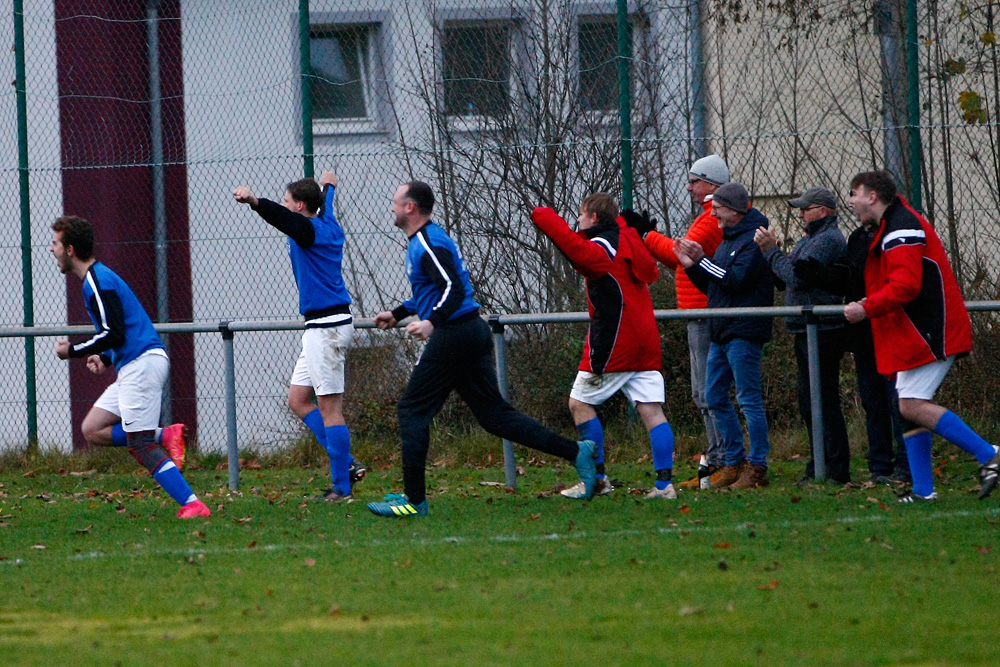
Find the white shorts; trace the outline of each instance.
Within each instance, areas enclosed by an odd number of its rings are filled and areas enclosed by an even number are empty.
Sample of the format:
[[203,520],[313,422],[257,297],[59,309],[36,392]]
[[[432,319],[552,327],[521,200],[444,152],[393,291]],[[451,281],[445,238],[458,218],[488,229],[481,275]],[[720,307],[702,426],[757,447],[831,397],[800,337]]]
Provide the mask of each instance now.
[[579,370],[570,393],[571,398],[590,405],[601,405],[620,389],[632,403],[663,403],[665,398],[664,383],[661,373],[656,371],[620,372],[598,374]]
[[346,353],[353,339],[354,327],[352,322],[338,326],[306,329],[302,336],[302,350],[298,358],[290,381],[290,385],[312,387],[317,395],[344,394],[345,382],[345,369]]
[[169,361],[164,351],[160,349],[154,349],[146,352],[117,370],[117,380],[106,388],[93,406],[121,417],[123,430],[128,433],[155,430],[159,425],[163,388],[169,376]]
[[896,388],[900,399],[914,399],[931,400],[954,362],[956,356],[952,355],[945,360],[932,362],[916,368],[897,373],[896,380]]

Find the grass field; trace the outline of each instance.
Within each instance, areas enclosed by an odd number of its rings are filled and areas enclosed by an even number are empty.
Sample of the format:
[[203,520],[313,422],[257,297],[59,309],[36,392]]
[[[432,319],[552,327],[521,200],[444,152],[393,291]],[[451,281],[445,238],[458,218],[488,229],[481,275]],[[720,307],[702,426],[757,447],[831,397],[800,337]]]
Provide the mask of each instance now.
[[179,521],[175,507],[148,477],[139,474],[0,471],[0,663],[5,665],[420,664],[519,664],[894,665],[997,664],[999,498],[978,502],[972,493],[976,464],[960,459],[949,462],[939,480],[940,504],[902,507],[890,488],[794,487],[802,461],[773,463],[771,488],[761,491],[683,493],[678,502],[645,501],[635,491],[652,483],[645,466],[615,465],[610,473],[625,484],[610,496],[588,503],[566,500],[551,492],[559,482],[573,482],[573,471],[529,466],[516,494],[480,483],[502,481],[502,468],[431,469],[430,517],[395,521],[370,515],[363,503],[398,487],[398,470],[373,471],[358,489],[359,501],[345,506],[307,501],[325,482],[309,469],[244,470],[239,493],[227,492],[225,471],[192,471],[188,479],[216,514],[209,520]]

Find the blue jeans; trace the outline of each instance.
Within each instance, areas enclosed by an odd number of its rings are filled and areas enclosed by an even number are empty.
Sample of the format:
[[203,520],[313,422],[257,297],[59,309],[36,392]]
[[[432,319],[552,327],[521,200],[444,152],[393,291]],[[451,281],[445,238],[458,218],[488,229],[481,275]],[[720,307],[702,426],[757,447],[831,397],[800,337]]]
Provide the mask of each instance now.
[[[737,338],[725,344],[711,344],[707,361],[706,400],[726,451],[726,465],[737,465],[747,457],[751,464],[766,467],[769,450],[768,426],[764,409],[761,386],[761,370],[762,344]],[[750,442],[749,458],[744,451],[742,428],[729,396],[729,390],[735,380],[736,398],[746,419]]]

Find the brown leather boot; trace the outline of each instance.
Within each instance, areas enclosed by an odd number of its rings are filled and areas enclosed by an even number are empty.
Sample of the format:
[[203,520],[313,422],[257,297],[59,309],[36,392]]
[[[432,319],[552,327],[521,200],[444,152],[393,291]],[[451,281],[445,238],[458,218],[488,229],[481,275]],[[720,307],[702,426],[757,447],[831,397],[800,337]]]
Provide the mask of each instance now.
[[711,488],[723,488],[728,487],[736,482],[740,477],[747,464],[746,459],[735,465],[729,465],[725,466],[720,469],[710,477],[710,484]]
[[[682,489],[697,490],[700,488],[701,478],[696,475],[695,477],[687,481],[681,483],[677,486]],[[705,476],[709,477],[720,469],[720,466],[709,465],[707,470],[708,474]]]
[[761,488],[769,486],[768,472],[766,467],[747,463],[738,479],[728,487],[733,489],[746,488]]

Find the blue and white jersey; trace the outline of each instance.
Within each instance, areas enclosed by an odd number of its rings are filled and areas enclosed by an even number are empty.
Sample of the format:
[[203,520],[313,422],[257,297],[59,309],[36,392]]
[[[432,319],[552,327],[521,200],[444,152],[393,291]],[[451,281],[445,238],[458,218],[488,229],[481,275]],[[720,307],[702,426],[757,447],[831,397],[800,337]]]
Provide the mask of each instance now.
[[307,323],[317,320],[312,326],[334,326],[351,322],[350,308],[351,300],[342,275],[342,264],[345,235],[334,214],[333,203],[335,188],[328,184],[324,190],[324,204],[314,219],[289,210],[275,202],[261,198],[253,208],[265,221],[287,235],[287,248],[299,294],[299,309]]
[[296,283],[299,290],[299,312],[308,320],[331,315],[336,310],[347,312],[346,307],[352,303],[342,275],[343,249],[346,236],[334,214],[333,203],[335,188],[327,185],[324,192],[324,205],[317,217],[308,219],[314,230],[314,239],[311,245],[303,246],[290,236],[287,240],[289,254]]
[[406,271],[412,287],[412,297],[403,303],[393,314],[401,315],[404,308],[407,314],[416,314],[422,319],[429,320],[436,328],[449,321],[478,310],[480,306],[473,298],[473,289],[459,248],[443,229],[430,221],[410,238],[406,258]]
[[164,350],[163,345],[147,313],[129,286],[111,269],[99,262],[95,262],[88,270],[83,282],[83,292],[84,304],[91,319],[98,331],[96,335],[84,342],[71,346],[70,356],[75,358],[98,354],[107,357],[115,367],[119,368],[147,352],[154,349]]

